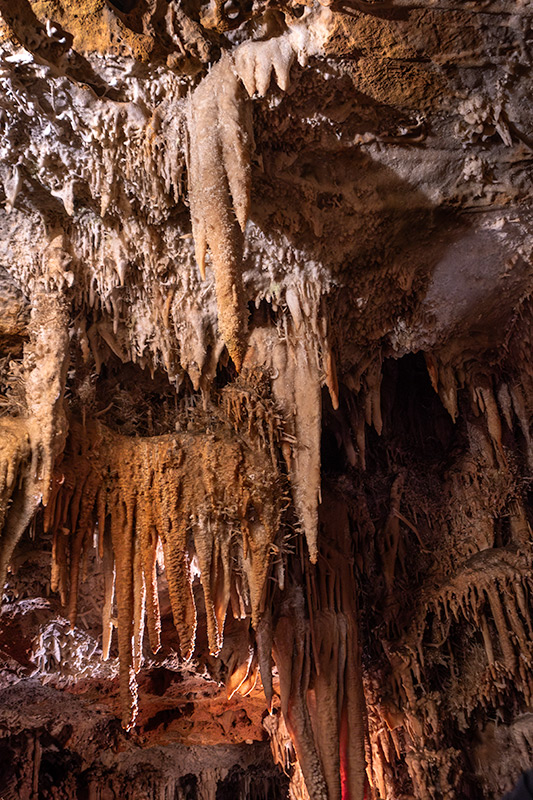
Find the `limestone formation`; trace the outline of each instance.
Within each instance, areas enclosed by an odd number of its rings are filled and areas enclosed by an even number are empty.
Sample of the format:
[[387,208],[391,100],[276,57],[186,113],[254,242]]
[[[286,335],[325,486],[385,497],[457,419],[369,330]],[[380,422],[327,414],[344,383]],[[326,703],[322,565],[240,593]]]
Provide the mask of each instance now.
[[460,4],[447,0],[193,0],[0,0],[0,579],[4,588],[0,627],[0,797],[72,800],[82,784],[94,799],[290,797],[294,800],[450,800],[473,796],[498,799],[533,758],[532,681],[533,274],[530,2],[499,0]]

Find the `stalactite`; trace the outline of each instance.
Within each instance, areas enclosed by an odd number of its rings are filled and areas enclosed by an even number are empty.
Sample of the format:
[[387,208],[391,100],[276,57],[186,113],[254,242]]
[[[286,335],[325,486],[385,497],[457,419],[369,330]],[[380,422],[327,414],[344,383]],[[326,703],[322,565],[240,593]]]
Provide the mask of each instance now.
[[[317,325],[316,317],[306,317],[299,333],[290,325],[284,337],[280,338],[276,330],[257,328],[252,332],[248,357],[251,364],[259,364],[272,374],[272,393],[286,421],[286,431],[291,437],[292,446],[288,464],[294,501],[306,539],[311,561],[317,561],[317,510],[320,494],[321,383],[321,356],[320,337],[313,330]],[[315,297],[315,314],[320,299]]]
[[113,627],[113,605],[115,586],[115,567],[111,537],[111,532],[108,530],[103,532],[103,557],[102,561],[104,580],[104,601],[102,611],[102,656],[103,660],[109,659]]
[[272,707],[273,694],[272,671],[272,660],[271,656],[273,644],[272,622],[270,609],[267,607],[258,624],[256,631],[256,638],[258,654],[258,665],[268,710],[271,711]]
[[289,796],[290,800],[309,800],[309,795],[299,762],[295,756],[293,744],[282,715],[278,714],[269,714],[264,720],[263,725],[269,736],[270,744],[274,762],[280,766],[286,774],[290,775]]
[[483,410],[487,423],[487,428],[492,441],[497,458],[503,467],[507,466],[507,461],[502,444],[502,427],[497,404],[492,387],[491,383],[485,376],[477,379],[477,385],[476,390],[483,406]]
[[195,643],[197,619],[192,589],[192,579],[190,561],[190,557],[187,551],[187,545],[186,524],[178,521],[172,524],[170,531],[162,534],[162,540],[165,559],[165,568],[169,584],[169,591],[174,623],[179,636],[181,657],[186,661],[191,658]]
[[405,474],[401,472],[396,477],[391,487],[390,496],[390,509],[387,521],[382,536],[382,542],[380,546],[382,550],[383,572],[387,588],[390,593],[393,585],[401,533],[400,528],[400,523],[399,512],[405,478]]
[[137,688],[133,663],[132,645],[134,608],[133,587],[134,580],[133,571],[133,507],[115,490],[118,496],[112,497],[111,501],[115,507],[111,516],[111,538],[115,556],[118,648],[120,663],[120,693],[122,724],[128,731],[134,724],[137,712]]
[[[50,524],[55,536],[69,542],[67,551],[70,564],[70,613],[73,624],[76,619],[79,566],[82,549],[88,547],[94,526],[98,524],[99,548],[103,557],[105,592],[103,615],[103,656],[109,655],[114,593],[117,607],[123,723],[127,728],[134,724],[136,709],[136,673],[141,666],[145,608],[148,614],[147,625],[153,652],[160,647],[160,630],[156,565],[158,540],[162,543],[171,604],[183,659],[191,658],[195,640],[196,612],[192,590],[191,559],[197,558],[204,593],[210,651],[220,651],[234,568],[244,577],[251,604],[248,609],[254,627],[259,624],[271,553],[280,525],[280,476],[268,442],[256,451],[244,447],[227,423],[219,422],[217,433],[195,433],[139,439],[118,436],[99,423],[86,421],[84,426],[73,421],[67,449],[57,468],[55,486],[55,517]],[[232,690],[251,691],[258,671],[255,657],[248,662],[241,676],[232,676]],[[67,553],[56,546],[54,571],[58,574]],[[62,531],[68,518],[68,536]]]
[[191,96],[187,115],[189,135],[189,191],[193,232],[197,260],[201,274],[205,276],[206,247],[210,247],[215,278],[220,331],[236,367],[240,369],[245,350],[246,322],[242,267],[243,233],[249,212],[250,194],[250,157],[251,141],[250,126],[247,120],[249,109],[242,99],[242,87],[233,69],[230,57],[225,54]]
[[0,418],[0,531],[3,526],[11,497],[17,486],[17,482],[20,476],[20,471],[30,454],[31,449],[28,435],[24,421],[18,418]]
[[[32,299],[30,326],[31,338],[24,351],[25,385],[27,418],[23,424],[17,418],[8,434],[6,452],[2,442],[4,486],[0,485],[0,581],[4,583],[6,571],[16,545],[41,501],[46,505],[52,493],[52,471],[54,463],[64,444],[66,433],[66,421],[63,402],[67,363],[68,340],[66,300],[55,287],[47,293],[42,287],[35,289]],[[22,483],[8,510],[7,505],[17,476]],[[56,262],[57,255],[53,251],[49,266],[52,273],[58,266]],[[30,455],[31,461],[20,475],[19,471],[22,461]],[[13,435],[18,427],[19,443],[13,447]]]
[[366,711],[361,682],[361,655],[357,629],[354,616],[346,614],[346,656],[344,682],[344,703],[341,715],[341,767],[343,795],[354,800],[364,796],[366,779],[365,768],[365,757],[364,748]]
[[280,678],[281,707],[285,722],[292,738],[305,781],[310,800],[328,800],[328,792],[318,754],[316,748],[306,698],[309,682],[309,635],[304,617],[303,598],[299,589],[295,589],[293,595],[288,601],[288,613],[280,618],[274,632],[274,655]]
[[369,367],[365,374],[364,380],[366,384],[365,403],[365,416],[367,425],[373,425],[378,435],[381,434],[382,428],[381,401],[381,392],[382,370],[381,359],[379,359]]
[[[433,648],[442,649],[443,661],[437,660],[448,665],[449,677],[461,699],[461,714],[468,719],[480,703],[497,704],[508,680],[512,681],[513,688],[528,699],[532,693],[527,668],[521,668],[533,660],[530,635],[531,615],[524,598],[521,581],[529,574],[529,558],[512,548],[500,548],[499,552],[488,549],[473,556],[449,582],[437,589],[428,586],[424,604],[425,615],[416,620],[410,629],[401,633],[402,651],[393,645],[386,647],[394,679],[394,688],[390,690],[396,706],[403,709],[405,719],[400,718],[400,724],[413,742],[423,743],[423,730],[427,737],[426,748],[436,747],[433,758],[445,758],[445,750],[440,751],[441,724],[440,713],[428,693],[421,700],[417,687],[422,687],[428,679],[429,666],[424,660],[422,642],[430,642]],[[459,630],[465,623],[480,631],[486,665],[483,669],[480,662],[475,691],[461,673],[455,674],[454,660],[463,660],[463,652],[453,646],[453,630]],[[430,791],[431,787],[418,771],[418,760],[408,762],[410,773],[419,793]],[[432,660],[432,653],[426,649],[426,655]],[[381,713],[387,720],[391,715]],[[432,628],[427,622],[432,619]]]
[[[43,505],[47,504],[50,495],[53,465],[56,457],[64,445],[67,427],[63,402],[66,377],[68,345],[67,300],[64,294],[58,289],[48,291],[42,289],[36,290],[32,298],[32,309],[30,325],[32,338],[24,357],[26,372],[25,386],[27,409],[30,421],[29,431],[32,450],[32,472],[41,487]],[[52,251],[50,271],[56,268],[55,261],[61,257],[56,251]]]
[[[316,642],[316,657],[315,674],[312,681],[316,694],[316,718],[314,728],[328,785],[329,797],[363,798],[365,791],[365,749],[366,713],[361,674],[361,656],[357,623],[356,587],[352,570],[352,543],[345,507],[337,505],[334,498],[329,495],[324,502],[323,515],[335,519],[337,530],[335,544],[322,540],[321,560],[314,569],[319,590],[308,595],[308,607],[314,607],[313,620]],[[327,739],[324,734],[325,729],[331,732]]]
[[134,601],[133,624],[133,665],[135,673],[139,672],[142,663],[145,616],[146,589],[145,585],[142,562],[141,547],[140,537],[136,536],[134,543],[133,574],[133,595]]
[[313,624],[317,641],[317,651],[319,671],[314,680],[314,687],[316,695],[316,718],[315,727],[320,755],[328,791],[328,800],[341,800],[341,756],[339,750],[339,739],[332,734],[340,729],[340,713],[342,713],[343,701],[341,694],[343,687],[339,686],[339,678],[343,675],[346,662],[338,663],[341,649],[339,641],[341,634],[338,628],[337,615],[332,611],[315,611]]
[[446,409],[455,423],[458,415],[457,394],[457,380],[455,372],[452,365],[441,359],[432,353],[426,352],[425,355],[426,364],[433,389],[439,396],[445,409]]
[[[243,86],[250,96],[267,94],[273,72],[280,88],[288,89],[290,68],[296,57],[304,63],[310,54],[319,52],[327,33],[328,10],[322,8],[305,27],[298,23],[285,35],[264,41],[244,42],[232,55],[224,54],[190,96],[187,111],[188,143],[188,175],[192,230],[197,262],[203,279],[207,249],[211,251],[215,279],[219,327],[229,353],[239,372],[246,350],[247,321],[242,271],[243,236],[250,209],[251,183],[251,154],[253,143],[250,105],[245,96]],[[328,380],[335,397],[334,362],[329,359],[327,372]]]
[[352,568],[352,544],[345,507],[337,504],[328,492],[321,508],[321,516],[335,522],[335,539],[333,543],[322,539],[319,559],[316,565],[305,564],[306,582],[305,602],[300,588],[292,587],[286,592],[273,634],[273,653],[280,678],[281,709],[286,726],[291,735],[310,797],[362,800],[365,793],[365,723],[366,715],[361,672],[361,657],[357,626],[356,588]]
[[139,537],[136,543],[139,548],[142,572],[146,598],[146,616],[150,645],[153,653],[157,653],[161,645],[160,637],[161,631],[159,600],[157,585],[157,554],[158,536],[151,511],[149,498],[142,493],[138,498],[138,508],[140,523]]

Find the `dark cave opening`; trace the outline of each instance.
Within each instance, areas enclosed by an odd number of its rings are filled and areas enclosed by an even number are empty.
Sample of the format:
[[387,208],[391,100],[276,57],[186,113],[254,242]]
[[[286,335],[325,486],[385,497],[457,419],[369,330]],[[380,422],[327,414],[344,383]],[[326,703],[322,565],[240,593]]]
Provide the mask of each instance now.
[[[383,376],[381,388],[381,402],[383,421],[383,437],[400,456],[405,453],[414,459],[436,463],[443,460],[452,442],[456,430],[452,420],[432,386],[423,352],[408,354],[399,359],[386,359],[383,364]],[[370,441],[374,436],[374,431],[369,431]]]
[[246,770],[239,766],[235,766],[226,777],[218,783],[215,800],[237,800],[241,798],[245,800],[282,800],[288,796],[289,779],[281,770],[273,765],[269,769],[266,764],[263,769],[253,768]]
[[137,8],[140,3],[140,0],[108,0],[111,6],[112,6],[122,13],[126,14],[130,13]]
[[[391,465],[398,467],[423,463],[434,469],[445,464],[447,455],[457,443],[457,437],[462,435],[459,426],[454,423],[431,384],[423,352],[408,354],[398,359],[389,358],[383,362],[380,392],[380,404],[383,423],[382,431],[379,435],[372,425],[365,424],[367,468],[369,474],[390,473]],[[353,426],[348,438],[345,429],[350,427],[350,408],[347,388],[341,386],[341,403],[338,411],[333,410],[328,390],[322,389],[323,420],[321,450],[322,467],[324,475],[341,475],[349,468],[350,462],[346,440],[350,437],[352,447],[356,448]]]
[[183,796],[183,800],[196,800],[197,796],[197,791],[198,779],[196,775],[192,774],[188,774],[180,778],[179,782],[181,791]]

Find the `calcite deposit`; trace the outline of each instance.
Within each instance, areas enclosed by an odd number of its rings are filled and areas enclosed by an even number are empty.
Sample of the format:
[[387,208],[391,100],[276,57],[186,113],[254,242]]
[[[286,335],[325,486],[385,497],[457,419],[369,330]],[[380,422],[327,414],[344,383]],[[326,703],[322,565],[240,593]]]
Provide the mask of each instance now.
[[501,797],[533,759],[532,598],[533,344],[531,27],[533,10],[529,0],[305,0],[0,0],[0,579],[4,587],[0,624],[0,797],[34,800],[127,799],[451,800]]

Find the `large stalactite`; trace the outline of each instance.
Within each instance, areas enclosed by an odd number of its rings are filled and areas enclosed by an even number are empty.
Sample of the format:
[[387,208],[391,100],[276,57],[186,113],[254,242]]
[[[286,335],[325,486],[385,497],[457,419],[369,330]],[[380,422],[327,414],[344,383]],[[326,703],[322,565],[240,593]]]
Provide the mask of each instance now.
[[[495,0],[463,8],[447,2],[236,2],[0,0],[0,579],[5,587],[0,625],[0,796],[71,800],[83,779],[92,798],[268,798],[286,791],[293,800],[436,800],[480,796],[498,798],[533,757],[532,611],[533,321],[529,88],[531,11],[527,5]],[[268,738],[276,771],[263,749],[243,752],[262,737]],[[193,748],[202,748],[203,767],[190,767]],[[57,695],[72,709],[59,720]]]

